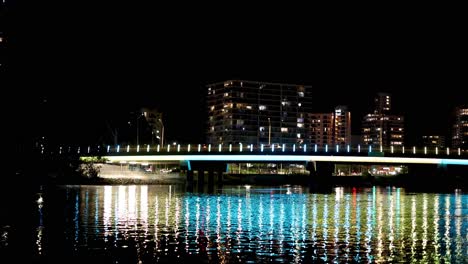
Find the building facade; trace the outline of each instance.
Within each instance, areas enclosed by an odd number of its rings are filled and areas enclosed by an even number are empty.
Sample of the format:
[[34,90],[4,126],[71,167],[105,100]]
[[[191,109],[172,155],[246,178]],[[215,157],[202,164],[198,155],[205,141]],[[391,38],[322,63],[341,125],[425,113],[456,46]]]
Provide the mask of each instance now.
[[426,136],[422,136],[422,146],[427,146],[425,147],[433,148],[437,147],[440,148],[444,148],[445,146],[445,136],[437,135],[424,135]]
[[327,145],[331,146],[338,145],[343,146],[351,144],[351,114],[346,106],[337,106],[333,113],[314,113],[308,114],[309,125],[308,125],[310,144],[317,144],[317,146],[321,148]]
[[362,140],[363,144],[368,145],[388,147],[389,146],[404,146],[404,117],[400,115],[391,114],[391,95],[386,93],[379,93],[375,99],[375,108],[373,113],[370,113],[364,116],[362,124]]
[[309,137],[306,126],[307,122],[307,113],[311,113],[311,86],[238,80],[231,80],[207,85],[208,128],[207,135],[207,142],[211,144],[227,144],[232,143],[255,144],[306,144]]
[[460,148],[464,150],[468,150],[468,105],[463,105],[465,106],[460,106],[455,109],[455,116],[452,133],[452,147],[456,148]]

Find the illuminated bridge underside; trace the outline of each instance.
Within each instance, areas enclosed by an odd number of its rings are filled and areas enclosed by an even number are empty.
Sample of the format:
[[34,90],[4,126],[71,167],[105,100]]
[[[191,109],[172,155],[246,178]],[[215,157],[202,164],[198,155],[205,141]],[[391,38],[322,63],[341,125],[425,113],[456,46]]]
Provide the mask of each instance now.
[[374,163],[419,164],[430,164],[453,165],[468,165],[468,159],[450,159],[428,158],[415,158],[393,157],[373,157],[351,156],[329,156],[285,155],[143,155],[135,156],[106,156],[102,157],[112,162],[131,161],[184,161],[188,160],[193,161],[212,161],[235,162],[302,162],[319,161],[323,162]]

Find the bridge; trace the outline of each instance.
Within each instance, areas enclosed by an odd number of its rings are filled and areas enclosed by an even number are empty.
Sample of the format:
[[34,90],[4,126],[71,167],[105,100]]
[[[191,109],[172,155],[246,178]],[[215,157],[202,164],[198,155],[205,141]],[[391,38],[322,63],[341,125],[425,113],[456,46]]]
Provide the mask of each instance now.
[[186,174],[188,183],[193,181],[193,172],[198,171],[199,178],[198,183],[204,184],[204,171],[209,173],[208,183],[213,182],[214,173],[218,173],[218,181],[222,181],[222,174],[226,171],[228,163],[304,163],[312,176],[332,176],[335,164],[390,164],[407,165],[411,173],[424,174],[435,172],[458,171],[463,170],[462,175],[468,177],[468,151],[463,149],[416,147],[398,147],[392,146],[388,148],[367,146],[339,146],[298,145],[276,144],[271,146],[262,144],[258,145],[238,143],[240,144],[197,144],[154,146],[149,145],[127,146],[105,146],[78,148],[77,153],[83,158],[98,156],[103,157],[108,163],[121,164],[133,164],[155,162],[176,162],[180,164],[182,169]]

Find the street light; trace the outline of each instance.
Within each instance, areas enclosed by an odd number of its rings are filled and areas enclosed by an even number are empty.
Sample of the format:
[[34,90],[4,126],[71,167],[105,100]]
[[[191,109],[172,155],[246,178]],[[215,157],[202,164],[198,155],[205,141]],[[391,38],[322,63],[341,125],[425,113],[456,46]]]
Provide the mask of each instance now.
[[[162,121],[163,120],[159,118],[158,121],[160,122],[161,126],[161,131],[162,131],[161,135],[160,142],[163,147],[164,143],[164,125]],[[158,133],[160,132],[158,131],[157,131]]]
[[270,118],[268,118],[269,128],[268,144],[269,145],[271,145],[271,125]]
[[136,119],[137,134],[136,137],[136,144],[138,147],[139,143],[139,119],[145,115],[141,113],[140,113],[138,117]]

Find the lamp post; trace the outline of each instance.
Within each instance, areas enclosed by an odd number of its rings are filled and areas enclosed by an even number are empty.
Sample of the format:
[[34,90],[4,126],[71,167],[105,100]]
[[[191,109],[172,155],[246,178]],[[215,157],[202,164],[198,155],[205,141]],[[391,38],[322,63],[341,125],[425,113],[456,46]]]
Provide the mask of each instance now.
[[136,119],[136,126],[137,130],[136,139],[136,144],[138,147],[139,143],[139,119],[145,115],[140,113],[139,113],[138,117]]
[[268,141],[268,145],[271,145],[271,123],[270,118],[268,118],[269,128]]
[[158,119],[159,123],[160,121],[161,127],[161,133],[162,131],[161,135],[160,142],[163,147],[164,145],[164,125],[162,121],[162,119]]

